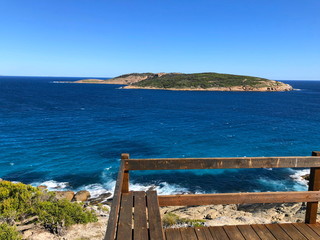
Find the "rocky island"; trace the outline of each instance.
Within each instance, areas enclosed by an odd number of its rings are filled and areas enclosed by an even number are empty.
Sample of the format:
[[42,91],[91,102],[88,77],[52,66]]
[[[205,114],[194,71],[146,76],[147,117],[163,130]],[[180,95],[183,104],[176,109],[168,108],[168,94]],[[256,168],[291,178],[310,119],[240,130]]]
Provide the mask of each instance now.
[[281,82],[258,77],[239,75],[215,73],[210,72],[208,73],[195,73],[191,74],[177,73],[134,73],[122,75],[111,79],[101,80],[103,79],[86,79],[77,81],[73,83],[85,83],[108,84],[116,84],[127,85],[122,88],[129,89],[151,89],[172,90],[195,91],[270,91],[289,91],[293,90],[292,86]]

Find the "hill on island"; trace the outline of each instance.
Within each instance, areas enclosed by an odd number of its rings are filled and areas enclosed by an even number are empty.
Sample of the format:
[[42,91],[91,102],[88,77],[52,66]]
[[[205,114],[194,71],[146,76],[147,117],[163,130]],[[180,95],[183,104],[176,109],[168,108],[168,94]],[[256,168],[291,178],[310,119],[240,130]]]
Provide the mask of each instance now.
[[195,73],[191,74],[175,73],[135,73],[122,75],[108,80],[92,79],[86,79],[75,82],[78,83],[84,83],[117,84],[128,85],[122,88],[139,89],[162,89],[166,90],[211,91],[289,91],[294,89],[289,85],[281,82],[258,77],[239,75],[214,73],[210,72],[211,73]]

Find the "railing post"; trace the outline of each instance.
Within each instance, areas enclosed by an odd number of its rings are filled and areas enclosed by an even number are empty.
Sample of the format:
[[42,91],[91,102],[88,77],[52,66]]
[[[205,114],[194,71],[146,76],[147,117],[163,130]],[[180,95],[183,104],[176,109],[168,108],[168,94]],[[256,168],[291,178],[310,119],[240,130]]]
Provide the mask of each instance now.
[[[121,192],[124,193],[128,193],[129,191],[129,171],[127,170],[124,171],[123,182]],[[125,153],[122,153],[121,156],[121,161],[125,161],[125,160],[129,159],[129,154]],[[124,166],[126,165],[124,164],[123,164]]]
[[[305,223],[311,224],[315,224],[317,221],[318,202],[311,202],[307,203],[307,204],[305,220]],[[309,187],[308,191],[319,191],[320,189],[320,168],[310,168]],[[318,151],[313,151],[312,154],[312,156],[320,156],[320,152]]]

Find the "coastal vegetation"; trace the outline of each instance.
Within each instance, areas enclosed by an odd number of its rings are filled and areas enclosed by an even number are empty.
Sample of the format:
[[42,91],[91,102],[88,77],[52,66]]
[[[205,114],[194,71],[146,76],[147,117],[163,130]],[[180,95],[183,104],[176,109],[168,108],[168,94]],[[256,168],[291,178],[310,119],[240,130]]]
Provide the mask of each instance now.
[[87,79],[76,81],[75,83],[121,84],[128,85],[123,88],[161,89],[170,90],[195,90],[218,91],[289,91],[293,89],[290,85],[281,82],[259,77],[247,76],[243,75],[225,74],[210,72],[204,73],[195,73],[191,74],[175,73],[136,73],[126,74],[110,79],[105,80],[97,79]]
[[[35,187],[21,183],[15,183],[7,181],[0,181],[0,220],[1,228],[13,236],[17,231],[12,227],[16,225],[20,226],[26,223],[36,223],[47,229],[53,233],[59,233],[63,229],[74,224],[83,224],[97,221],[97,217],[94,212],[84,209],[82,203],[72,202],[65,199],[57,199],[54,192],[48,192],[44,190],[41,190]],[[20,238],[11,238],[15,240]]]
[[171,212],[164,214],[162,218],[162,222],[164,227],[167,227],[181,225],[186,225],[194,227],[203,226],[205,222],[205,220],[201,219],[194,219],[182,218],[175,214]]

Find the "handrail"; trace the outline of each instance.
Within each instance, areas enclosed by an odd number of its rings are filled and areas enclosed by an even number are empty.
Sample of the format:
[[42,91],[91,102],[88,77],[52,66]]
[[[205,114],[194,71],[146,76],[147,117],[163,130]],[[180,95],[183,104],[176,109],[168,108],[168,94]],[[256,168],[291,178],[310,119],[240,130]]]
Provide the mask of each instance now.
[[131,159],[125,160],[125,170],[129,171],[132,170],[163,170],[196,169],[219,169],[242,168],[297,168],[316,167],[320,167],[320,153],[319,155],[299,157],[250,157],[216,158],[176,158],[142,159]]

